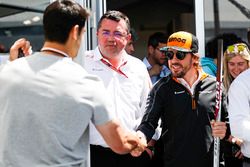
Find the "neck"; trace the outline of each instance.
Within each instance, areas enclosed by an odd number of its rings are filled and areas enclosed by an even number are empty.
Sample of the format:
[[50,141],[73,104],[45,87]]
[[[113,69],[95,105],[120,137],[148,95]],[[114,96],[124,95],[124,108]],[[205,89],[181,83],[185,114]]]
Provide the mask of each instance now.
[[109,55],[107,56],[103,54],[100,52],[102,54],[103,58],[107,59],[112,65],[113,66],[116,68],[119,68],[121,65],[123,61],[121,60],[123,60],[122,56],[123,54],[122,53],[115,55],[110,55],[112,56]]
[[110,58],[103,56],[103,57],[109,61],[112,65],[113,66],[116,68],[119,68],[120,64],[121,66],[122,60],[123,59],[117,58],[119,59],[115,58]]
[[198,78],[199,74],[198,70],[194,68],[193,69],[186,73],[186,75],[182,78],[189,84],[190,88]]
[[61,44],[53,42],[45,42],[45,43],[41,51],[49,53],[52,53],[58,56],[68,57],[72,57],[72,55],[68,49],[67,51],[67,47],[63,44]]
[[156,64],[155,60],[150,56],[148,56],[147,59],[150,65],[153,66]]

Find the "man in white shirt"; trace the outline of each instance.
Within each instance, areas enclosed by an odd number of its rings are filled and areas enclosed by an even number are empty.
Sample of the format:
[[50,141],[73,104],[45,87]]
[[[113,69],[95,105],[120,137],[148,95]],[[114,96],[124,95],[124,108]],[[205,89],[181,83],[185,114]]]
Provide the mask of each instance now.
[[[85,52],[85,61],[84,68],[90,73],[99,76],[103,81],[108,92],[108,96],[111,97],[113,105],[109,107],[121,123],[123,127],[130,131],[134,131],[140,122],[144,113],[146,100],[151,86],[151,82],[146,68],[142,61],[126,53],[125,48],[127,42],[131,37],[129,20],[124,14],[118,11],[107,11],[101,18],[98,24],[97,34],[98,42],[98,46],[93,50]],[[133,157],[129,154],[119,155],[112,151],[107,144],[96,130],[94,126],[90,126],[91,156],[91,166],[94,167],[107,166],[111,167],[134,166],[138,167],[148,165],[149,156],[146,152],[140,157]]]
[[232,83],[230,86],[229,91],[228,98],[229,96],[229,113],[230,125],[231,131],[233,136],[237,136],[239,138],[243,140],[243,142],[241,145],[241,152],[242,152],[244,156],[243,165],[245,167],[250,167],[250,90],[250,69],[248,69],[240,74]]

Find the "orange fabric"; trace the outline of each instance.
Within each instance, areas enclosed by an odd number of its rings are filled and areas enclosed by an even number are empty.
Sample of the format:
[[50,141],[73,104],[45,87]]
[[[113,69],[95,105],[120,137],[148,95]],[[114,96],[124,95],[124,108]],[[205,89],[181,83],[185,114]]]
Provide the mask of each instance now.
[[169,47],[174,46],[172,47],[177,47],[189,50],[191,49],[192,41],[192,35],[186,32],[181,31],[183,32],[178,32],[171,35],[168,40],[167,45]]

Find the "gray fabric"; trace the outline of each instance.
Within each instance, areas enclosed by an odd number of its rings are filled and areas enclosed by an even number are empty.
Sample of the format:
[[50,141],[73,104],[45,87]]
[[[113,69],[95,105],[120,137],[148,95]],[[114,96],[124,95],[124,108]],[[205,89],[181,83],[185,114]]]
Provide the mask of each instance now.
[[113,118],[106,109],[109,104],[108,98],[102,98],[106,93],[102,82],[95,76],[87,74],[85,70],[69,58],[65,58],[49,55],[43,55],[37,52],[36,54],[26,58],[19,59],[5,65],[0,72],[0,167],[41,167],[48,166],[67,167],[78,166],[85,167],[89,165],[89,121],[91,120],[96,124],[101,124],[105,123]]

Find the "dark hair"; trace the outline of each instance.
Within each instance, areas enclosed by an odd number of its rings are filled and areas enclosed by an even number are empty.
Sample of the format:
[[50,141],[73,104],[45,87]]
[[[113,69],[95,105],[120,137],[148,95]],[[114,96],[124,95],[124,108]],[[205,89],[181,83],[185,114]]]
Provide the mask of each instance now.
[[130,28],[131,38],[133,42],[137,41],[139,38],[135,30],[136,29]]
[[98,25],[97,29],[98,29],[102,26],[101,25],[103,19],[107,19],[112,20],[118,22],[123,19],[126,23],[127,27],[127,31],[129,34],[130,30],[130,22],[128,17],[123,13],[119,11],[113,10],[109,11],[107,11],[100,19],[98,23]]
[[87,10],[83,8],[77,3],[72,0],[57,0],[49,5],[46,9],[44,13],[43,20],[43,29],[44,27],[45,40],[62,43],[63,44],[67,41],[69,33],[73,26],[78,25],[79,25],[80,33],[82,29],[85,25],[85,22],[89,14]]
[[167,37],[165,33],[159,32],[155,32],[154,34],[150,35],[149,39],[148,40],[148,46],[153,46],[151,47],[156,48],[159,44],[160,43],[165,43],[166,45],[167,41]]
[[249,27],[247,34],[248,43],[250,44],[250,29]]
[[226,33],[219,35],[208,42],[207,41],[206,48],[206,53],[205,57],[209,57],[215,59],[213,58],[217,58],[218,46],[218,40],[221,39],[223,40],[223,51],[224,53],[227,48],[227,47],[236,43],[245,43],[242,39],[235,34],[233,33]]

